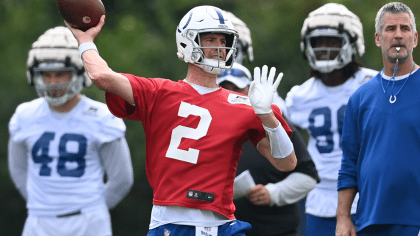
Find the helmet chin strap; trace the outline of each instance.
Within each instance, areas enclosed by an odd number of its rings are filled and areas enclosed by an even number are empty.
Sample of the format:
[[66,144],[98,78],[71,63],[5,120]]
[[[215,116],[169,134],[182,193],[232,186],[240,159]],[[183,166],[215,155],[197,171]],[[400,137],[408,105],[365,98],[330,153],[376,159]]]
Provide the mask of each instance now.
[[[196,64],[205,70],[207,72],[211,74],[219,74],[223,72],[227,69],[226,64],[226,63],[232,55],[233,54],[233,50],[230,50],[228,54],[226,55],[225,60],[226,61],[221,61],[220,59],[214,60],[216,59],[209,59],[205,57],[204,56],[203,63],[201,64]],[[218,55],[220,55],[220,52],[218,52]],[[219,48],[218,51],[220,50]]]
[[221,73],[225,71],[226,70],[221,68],[215,67],[214,67],[207,65],[198,65],[201,67],[207,72],[211,74],[216,74],[216,75]]

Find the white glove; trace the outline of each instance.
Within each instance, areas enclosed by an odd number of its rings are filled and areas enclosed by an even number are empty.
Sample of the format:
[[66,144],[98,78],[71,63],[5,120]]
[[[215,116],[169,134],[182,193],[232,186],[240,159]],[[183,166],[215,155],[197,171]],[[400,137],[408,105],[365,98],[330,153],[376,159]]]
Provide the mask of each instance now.
[[271,107],[273,101],[274,93],[276,92],[280,82],[283,76],[283,72],[279,74],[276,80],[273,85],[273,80],[276,72],[276,68],[274,67],[271,68],[268,78],[267,77],[268,68],[265,64],[262,68],[262,73],[260,73],[260,68],[255,66],[254,71],[254,79],[250,85],[249,96],[250,102],[256,114],[268,114],[272,112]]

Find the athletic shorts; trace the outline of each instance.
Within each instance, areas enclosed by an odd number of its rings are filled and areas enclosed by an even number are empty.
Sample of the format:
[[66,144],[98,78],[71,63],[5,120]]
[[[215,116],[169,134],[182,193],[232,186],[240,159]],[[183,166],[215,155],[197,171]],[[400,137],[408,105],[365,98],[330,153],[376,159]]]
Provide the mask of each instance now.
[[[336,225],[337,223],[337,218],[335,217],[318,217],[310,214],[306,214],[306,236],[335,236]],[[356,215],[354,213],[351,217],[354,224]]]
[[22,236],[111,236],[112,234],[110,213],[109,213],[108,209],[100,209],[95,211],[85,212],[79,211],[60,216],[39,216],[29,215],[26,220]]
[[233,220],[232,222],[229,222],[217,227],[200,227],[184,225],[166,224],[150,230],[147,236],[245,236],[245,232],[252,229],[252,227],[249,223],[237,220]]
[[407,236],[419,236],[420,234],[420,227],[416,226],[402,225],[388,224],[390,225],[372,225],[368,226],[357,233],[357,236],[392,236],[396,235]]

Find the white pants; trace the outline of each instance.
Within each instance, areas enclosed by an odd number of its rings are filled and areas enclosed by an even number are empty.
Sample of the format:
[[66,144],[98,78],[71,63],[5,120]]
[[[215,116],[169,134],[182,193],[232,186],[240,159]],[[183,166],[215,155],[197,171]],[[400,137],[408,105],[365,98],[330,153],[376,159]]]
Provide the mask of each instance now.
[[65,217],[47,216],[37,216],[29,215],[25,223],[22,236],[111,236],[112,234],[110,214],[107,208],[88,212],[83,212],[77,215]]

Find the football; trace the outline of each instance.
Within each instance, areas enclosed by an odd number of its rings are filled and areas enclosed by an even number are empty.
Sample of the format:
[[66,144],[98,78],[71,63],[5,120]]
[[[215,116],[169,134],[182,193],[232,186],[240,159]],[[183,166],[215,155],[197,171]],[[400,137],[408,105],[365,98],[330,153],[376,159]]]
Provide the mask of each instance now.
[[97,25],[102,15],[105,15],[105,8],[101,0],[56,0],[57,6],[59,12],[65,20],[75,28],[81,29],[81,30],[85,31],[88,29]]

